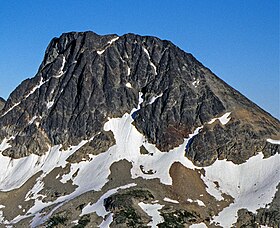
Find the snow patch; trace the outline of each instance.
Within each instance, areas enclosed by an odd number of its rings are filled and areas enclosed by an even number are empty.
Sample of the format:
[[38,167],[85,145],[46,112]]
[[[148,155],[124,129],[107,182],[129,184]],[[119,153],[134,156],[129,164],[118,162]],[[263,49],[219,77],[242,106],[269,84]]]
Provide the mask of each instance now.
[[110,45],[112,44],[119,39],[119,37],[116,37],[114,38],[107,43]]
[[212,124],[213,123],[217,120],[219,120],[222,125],[224,125],[228,123],[231,118],[232,117],[229,117],[231,113],[232,112],[228,112],[226,113],[222,116],[218,118],[213,118],[210,122],[209,120],[208,124]]
[[193,80],[192,84],[196,89],[198,85],[199,85],[200,81],[199,79],[198,79],[194,81]]
[[196,199],[198,200],[187,199],[188,202],[193,203],[195,202],[196,203],[200,206],[204,206],[205,207],[206,206],[203,201]]
[[207,227],[205,223],[200,223],[198,224],[193,224],[188,227],[190,228],[207,228]]
[[37,116],[34,116],[28,123],[28,125],[31,125],[37,118]]
[[119,39],[119,37],[116,37],[107,42],[107,46],[104,46],[106,47],[102,50],[97,51],[98,55],[102,55],[108,47],[110,47],[113,43]]
[[47,109],[49,109],[53,106],[54,102],[55,101],[48,101],[46,105],[47,107]]
[[203,201],[199,200],[195,200],[195,202],[197,202],[199,206],[204,206],[205,207],[206,206]]
[[17,106],[22,102],[19,102],[15,104],[5,112],[0,116],[3,117],[4,116]]
[[0,224],[3,224],[5,220],[5,218],[3,214],[3,212],[4,211],[0,210]]
[[146,225],[153,227],[151,228],[157,228],[157,225],[160,223],[164,222],[164,219],[160,214],[159,210],[163,208],[164,205],[156,204],[150,204],[141,202],[137,204],[141,207],[141,209],[144,211],[150,216],[152,217],[152,221]]
[[[236,222],[237,212],[240,208],[245,208],[254,213],[256,213],[257,209],[264,207],[271,202],[277,190],[277,186],[280,180],[279,178],[280,170],[280,155],[278,154],[265,159],[262,153],[260,153],[255,156],[248,159],[245,163],[238,165],[225,160],[217,160],[210,166],[205,168],[206,177],[209,181],[213,182],[217,181],[219,184],[219,190],[224,193],[230,195],[235,199],[233,203],[221,211],[218,215],[213,218],[213,221],[224,227],[229,227]],[[207,192],[210,194],[213,192],[209,191]],[[215,196],[216,192],[214,192],[213,196]]]
[[[0,145],[0,152],[2,152],[7,149],[11,147],[11,146],[8,142],[11,138],[8,139],[6,138],[5,137]],[[0,174],[1,172],[1,167],[0,169]],[[3,155],[1,154],[0,154],[1,157]],[[2,167],[2,163],[0,163],[1,165]],[[1,158],[0,160],[1,162]]]
[[71,224],[78,225],[78,221],[80,220],[74,220],[70,222],[73,223]]
[[36,200],[38,197],[42,197],[42,199],[47,196],[45,196],[38,193],[42,190],[43,190],[44,186],[44,182],[42,181],[44,176],[45,175],[41,175],[40,177],[36,179],[36,182],[32,189],[27,193],[25,197],[25,201],[28,201],[32,199]]
[[143,51],[145,52],[148,57],[150,65],[154,70],[155,75],[157,75],[157,69],[153,62],[152,61],[150,55],[148,51],[145,47],[143,47]]
[[65,66],[66,60],[64,56],[63,57],[62,64],[59,70],[58,71],[57,75],[51,76],[54,78],[60,78],[62,75],[63,77],[63,75],[65,72],[63,70]]
[[49,80],[43,81],[43,78],[41,77],[39,84],[38,84],[34,87],[33,88],[25,97],[26,100],[30,95],[31,95],[44,84]]
[[110,224],[113,222],[113,213],[110,213],[102,222],[99,226],[101,228],[110,228]]
[[100,55],[103,54],[107,48],[104,49],[99,51],[96,52]]
[[272,144],[275,144],[280,145],[280,140],[267,139],[266,141]]
[[140,110],[141,104],[142,104],[144,100],[143,97],[143,93],[141,92],[139,92],[139,100],[138,105],[136,110],[132,110],[131,114],[132,113],[136,111],[139,110]]
[[[5,218],[3,214],[3,212],[4,211],[0,210],[0,224],[3,224],[5,222]],[[0,209],[2,209],[6,207],[4,205],[0,205]]]
[[[5,219],[5,218],[4,214],[2,210],[0,210],[0,224],[6,224],[6,225],[5,227],[7,228],[8,227],[13,227],[9,225],[7,225],[8,224],[9,224],[9,221]],[[6,207],[4,205],[0,205],[0,209],[2,209]],[[4,226],[0,226],[3,227],[4,227]]]
[[4,116],[16,107],[24,100],[25,100],[31,95],[44,84],[48,81],[50,80],[48,79],[44,81],[43,80],[42,76],[39,83],[39,85],[38,83],[35,87],[34,86],[31,90],[23,99],[22,101],[18,102],[15,104],[5,112],[0,116],[2,117]]
[[[51,217],[55,210],[56,211],[61,205],[62,207],[62,203],[61,203],[56,206],[48,213],[47,214],[43,212],[43,213],[38,212],[41,210],[38,210],[36,214],[34,213],[35,215],[32,220],[31,223],[31,228],[36,228],[40,225],[45,222]],[[52,204],[51,202],[47,203],[44,203],[40,201],[40,203],[44,205],[46,207]],[[23,216],[17,216],[21,219],[23,219]],[[29,213],[31,213],[30,211]]]
[[177,204],[180,203],[176,200],[171,199],[167,197],[166,196],[163,200],[167,202],[175,203]]
[[149,103],[150,105],[154,103],[157,99],[163,96],[163,93],[161,93],[157,96],[152,97]]
[[129,83],[126,83],[126,87],[131,88],[132,88],[132,87],[131,83],[127,82]]
[[[144,136],[138,131],[132,123],[133,120],[130,114],[124,114],[123,118],[114,118],[105,123],[104,128],[105,132],[111,130],[113,133],[116,141],[116,145],[112,146],[107,153],[104,153],[95,158],[93,162],[96,167],[97,159],[103,169],[102,174],[103,176],[105,173],[104,169],[106,166],[106,176],[108,176],[110,171],[109,170],[110,165],[120,160],[125,159],[133,164],[131,171],[132,178],[138,178],[139,176],[145,179],[150,179],[159,178],[163,184],[172,185],[172,179],[169,173],[169,170],[172,164],[177,161],[190,168],[195,168],[192,162],[185,157],[184,150],[189,139],[186,139],[183,144],[171,150],[167,153],[158,150],[155,145],[148,143]],[[153,156],[147,155],[140,154],[140,147],[143,145]],[[143,173],[143,170],[153,170],[152,174]],[[190,135],[190,139],[199,132],[200,126],[195,133]],[[103,157],[101,161],[99,157]],[[100,173],[97,168],[97,173]],[[106,163],[102,162],[102,161],[106,161]]]
[[207,186],[206,190],[208,193],[216,198],[216,200],[220,201],[224,199],[223,195],[222,197],[223,192],[219,189],[218,188],[214,182],[213,179],[208,178],[208,175],[205,176],[201,175],[201,178],[206,185]]
[[[71,148],[65,151],[60,150],[62,145],[57,145],[50,148],[44,155],[40,156],[33,154],[29,155],[29,156],[17,159],[14,159],[7,156],[3,156],[0,152],[0,191],[9,191],[20,187],[30,178],[39,171],[43,171],[45,175],[52,171],[55,167],[66,166],[66,159],[86,143],[89,141],[83,140],[79,145],[70,147]],[[6,137],[0,145],[0,151],[4,151],[6,149],[11,146],[7,142]]]

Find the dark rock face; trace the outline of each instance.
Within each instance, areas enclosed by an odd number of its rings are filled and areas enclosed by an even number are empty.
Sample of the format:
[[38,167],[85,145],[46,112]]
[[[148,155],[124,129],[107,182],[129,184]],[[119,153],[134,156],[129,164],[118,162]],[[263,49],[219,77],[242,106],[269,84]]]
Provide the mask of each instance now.
[[[19,87],[11,94],[2,110],[0,105],[0,140],[12,137],[9,142],[13,147],[5,150],[3,154],[16,158],[25,156],[32,153],[41,155],[46,152],[50,146],[61,143],[65,147],[78,144],[81,140],[90,138],[102,132],[104,124],[109,117],[119,117],[137,107],[140,91],[144,100],[139,111],[134,114],[134,123],[137,129],[146,136],[149,141],[157,145],[160,150],[167,151],[181,144],[185,138],[198,127],[204,125],[202,132],[195,138],[186,150],[186,155],[198,165],[209,165],[217,158],[226,158],[236,163],[241,163],[260,150],[265,149],[267,156],[279,152],[279,145],[270,146],[266,143],[265,138],[275,138],[279,136],[280,123],[218,78],[200,63],[190,54],[186,53],[168,41],[163,41],[154,37],[144,37],[132,34],[127,34],[120,37],[114,35],[100,36],[92,32],[74,33],[65,34],[52,40],[47,49],[42,63],[34,78],[23,81]],[[99,153],[114,144],[112,136],[100,134],[98,150],[91,153]],[[218,123],[206,125],[212,118],[221,116],[227,112],[231,112],[231,121],[224,126]]]
[[207,126],[196,136],[195,136],[186,153],[188,157],[194,161],[196,165],[201,166],[209,165],[217,159],[227,159],[238,164],[242,163],[258,152],[263,152],[268,157],[280,152],[280,146],[266,142],[265,138],[269,138],[269,134],[277,134],[278,129],[271,125],[272,127],[266,131],[258,132],[256,126],[245,121],[232,117],[229,123],[225,126],[216,121],[213,125]]
[[4,106],[6,101],[1,97],[0,98],[0,112],[2,110]]
[[89,154],[97,155],[101,153],[106,152],[109,148],[115,144],[115,139],[113,134],[111,131],[105,132],[107,131],[103,131],[95,137],[94,138],[94,139],[86,144],[77,151],[67,159],[67,160],[72,163],[76,162],[75,163],[82,161],[83,158],[89,158]]

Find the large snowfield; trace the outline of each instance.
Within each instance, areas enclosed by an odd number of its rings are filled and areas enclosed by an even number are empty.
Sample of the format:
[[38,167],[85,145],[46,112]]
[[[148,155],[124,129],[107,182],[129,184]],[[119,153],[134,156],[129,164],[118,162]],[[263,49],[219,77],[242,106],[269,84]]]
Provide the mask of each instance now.
[[[57,177],[63,184],[72,179],[74,185],[79,186],[71,194],[57,198],[54,202],[43,203],[39,193],[44,186],[43,178],[56,167],[64,167],[67,163],[66,159],[90,140],[94,141],[94,137],[89,140],[82,141],[79,145],[71,147],[65,151],[61,150],[61,145],[50,147],[47,153],[42,156],[32,155],[18,159],[12,159],[2,155],[3,151],[10,147],[8,139],[4,139],[0,146],[0,191],[9,191],[21,187],[27,180],[40,171],[42,172],[35,185],[27,195],[25,200],[35,199],[35,204],[23,215],[18,216],[11,221],[6,221],[1,209],[6,205],[0,206],[0,224],[13,224],[27,217],[34,216],[32,223],[33,227],[43,223],[50,217],[54,210],[47,215],[41,215],[39,211],[48,206],[58,204],[57,208],[72,199],[90,190],[99,191],[109,181],[110,169],[112,164],[124,159],[132,163],[131,175],[132,179],[140,177],[147,179],[158,178],[162,184],[171,185],[172,181],[169,171],[174,162],[178,162],[190,169],[202,169],[202,167],[196,167],[185,155],[185,149],[189,140],[197,134],[203,126],[198,128],[184,140],[184,143],[168,152],[159,151],[156,146],[148,142],[144,136],[134,128],[132,114],[138,109],[134,109],[129,113],[124,114],[121,118],[108,119],[104,126],[104,130],[113,132],[116,142],[108,151],[97,155],[90,155],[90,160],[71,164],[70,173]],[[255,213],[258,208],[264,207],[271,202],[276,192],[279,181],[279,173],[280,155],[278,154],[265,159],[261,152],[240,165],[224,160],[216,160],[211,166],[203,167],[206,176],[200,175],[207,187],[206,191],[219,201],[223,199],[222,192],[234,197],[234,202],[224,209],[216,216],[212,217],[212,222],[219,224],[224,227],[229,227],[237,221],[237,211],[243,207]],[[106,193],[96,202],[92,202],[85,207],[82,214],[95,212],[105,219],[99,227],[108,227],[112,220],[112,215],[105,211],[102,201],[110,195],[123,189],[132,187],[136,185],[132,183],[111,190]],[[139,206],[152,218],[151,226],[155,228],[158,223],[162,222],[162,218],[159,213],[163,205],[140,202]],[[212,120],[208,124],[219,121],[225,126],[230,120],[230,113],[226,113],[222,116]],[[140,154],[140,146],[146,147],[149,154]],[[190,226],[193,227],[206,227],[204,223]],[[271,143],[279,144],[278,140],[266,140]],[[139,93],[139,110],[142,100]],[[167,196],[164,201],[172,202]],[[213,182],[219,182],[219,189]],[[157,96],[152,102],[161,97]],[[142,170],[150,172],[145,174]],[[174,204],[178,202],[173,200]]]

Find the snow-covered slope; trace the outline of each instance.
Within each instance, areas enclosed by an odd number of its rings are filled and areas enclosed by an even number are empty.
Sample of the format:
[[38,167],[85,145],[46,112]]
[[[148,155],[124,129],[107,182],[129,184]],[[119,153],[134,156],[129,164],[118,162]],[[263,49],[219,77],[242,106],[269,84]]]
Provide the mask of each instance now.
[[[46,221],[51,215],[40,217],[40,211],[45,207],[56,204],[60,206],[81,194],[91,190],[100,191],[105,184],[109,181],[110,167],[115,163],[124,159],[132,163],[131,176],[133,178],[153,179],[158,178],[162,184],[168,185],[172,185],[172,179],[169,172],[171,167],[175,162],[179,162],[186,167],[190,169],[205,169],[205,174],[200,177],[205,183],[207,192],[215,197],[218,201],[223,199],[222,193],[234,197],[234,202],[224,209],[216,216],[212,218],[213,223],[222,225],[224,227],[229,227],[236,222],[237,215],[237,211],[242,208],[246,208],[250,211],[255,212],[259,208],[264,207],[271,202],[276,192],[279,181],[280,163],[280,155],[277,154],[268,158],[264,159],[261,152],[241,165],[237,165],[225,160],[218,160],[208,167],[196,167],[188,158],[184,156],[186,146],[191,139],[199,133],[200,127],[184,141],[182,145],[168,152],[162,152],[157,149],[155,145],[148,143],[144,136],[138,132],[133,123],[132,115],[136,110],[134,108],[130,114],[126,113],[123,117],[109,119],[103,128],[107,131],[111,130],[117,143],[104,153],[95,156],[90,154],[90,160],[77,163],[70,164],[70,172],[60,176],[60,182],[65,183],[72,179],[74,185],[78,186],[75,191],[66,196],[60,197],[53,202],[45,203],[41,202],[44,197],[38,193],[45,187],[41,179],[57,167],[65,167],[67,162],[66,159],[89,141],[84,140],[79,145],[71,147],[65,151],[61,150],[59,145],[50,148],[49,152],[42,156],[30,155],[24,158],[17,159],[13,159],[0,155],[1,171],[1,180],[0,185],[2,191],[9,191],[20,187],[32,176],[41,171],[42,173],[37,182],[31,190],[26,196],[26,200],[34,199],[35,203],[33,207],[27,211],[25,215],[14,218],[10,223],[19,222],[21,219],[35,215],[32,225],[36,226]],[[127,187],[136,186],[132,184],[110,190],[110,194],[103,197],[92,206],[84,208],[81,215],[94,212],[105,218],[106,212],[100,214],[100,210],[104,211],[101,200],[116,192]],[[140,203],[141,208],[162,208],[155,206],[158,204],[150,204]],[[1,144],[1,152],[9,147],[6,139]],[[149,154],[140,154],[140,146],[144,146]],[[226,114],[218,119],[223,119],[230,114]],[[140,101],[138,107],[142,101],[141,94],[139,94]],[[228,122],[221,121],[225,126]],[[6,220],[5,224],[10,224]],[[148,214],[153,212],[146,211]]]

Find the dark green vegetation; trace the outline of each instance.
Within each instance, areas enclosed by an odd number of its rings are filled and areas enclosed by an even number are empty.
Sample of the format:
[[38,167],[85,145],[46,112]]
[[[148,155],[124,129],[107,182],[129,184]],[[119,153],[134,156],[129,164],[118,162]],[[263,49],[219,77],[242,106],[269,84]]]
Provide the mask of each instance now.
[[72,227],[75,228],[82,228],[86,227],[87,223],[88,225],[90,221],[90,219],[89,215],[84,215],[78,220],[78,224]]
[[[143,220],[143,214],[139,213],[140,210],[141,211],[140,207],[134,202],[153,200],[154,198],[153,194],[149,191],[144,189],[131,189],[133,190],[126,191],[123,193],[118,193],[113,195],[109,197],[104,200],[104,205],[107,211],[111,211],[114,215],[114,220],[112,226],[116,225],[120,225],[121,224],[126,226],[127,227],[137,227],[141,228],[148,227],[144,224],[145,219]],[[147,217],[146,220],[148,220]]]
[[68,219],[65,217],[61,215],[56,215],[52,217],[48,220],[46,227],[48,228],[52,228],[55,227],[60,224],[62,225],[66,225],[65,224]]

